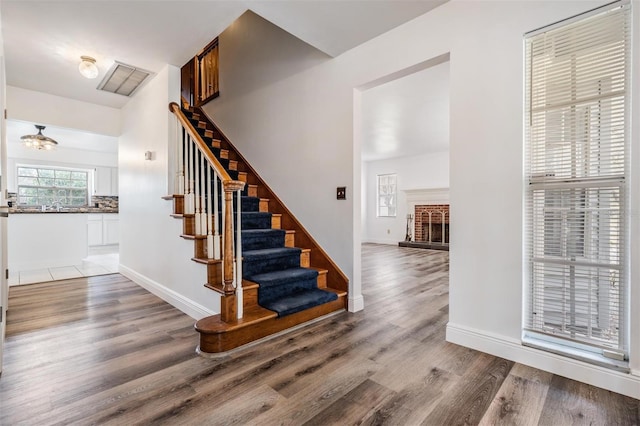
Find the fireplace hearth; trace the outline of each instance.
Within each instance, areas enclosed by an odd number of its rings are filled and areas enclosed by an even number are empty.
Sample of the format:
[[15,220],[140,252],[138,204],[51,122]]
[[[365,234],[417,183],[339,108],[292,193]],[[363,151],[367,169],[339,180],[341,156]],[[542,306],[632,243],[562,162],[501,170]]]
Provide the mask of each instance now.
[[449,244],[449,204],[426,204],[424,205],[416,205],[414,213],[415,220],[414,225],[414,240],[410,242],[399,243],[402,246],[427,248],[444,250],[448,250]]

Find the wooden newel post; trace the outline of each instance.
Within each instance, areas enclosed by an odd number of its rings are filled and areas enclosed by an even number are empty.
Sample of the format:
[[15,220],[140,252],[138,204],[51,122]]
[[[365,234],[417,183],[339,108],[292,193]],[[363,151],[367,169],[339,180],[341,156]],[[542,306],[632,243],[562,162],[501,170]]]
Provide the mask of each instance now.
[[241,181],[226,181],[223,183],[225,195],[225,227],[223,235],[224,241],[224,251],[223,258],[224,266],[223,291],[227,294],[233,294],[234,290],[233,282],[234,276],[234,250],[233,219],[233,193],[244,188],[245,183]]
[[225,322],[237,321],[237,311],[235,289],[233,284],[234,276],[234,255],[233,214],[233,192],[244,188],[245,183],[240,181],[224,181],[223,183],[225,202],[224,222],[225,226],[223,233],[223,244],[224,248],[223,257],[223,267],[224,271],[223,280],[223,290],[225,295],[222,297],[221,310],[221,319]]

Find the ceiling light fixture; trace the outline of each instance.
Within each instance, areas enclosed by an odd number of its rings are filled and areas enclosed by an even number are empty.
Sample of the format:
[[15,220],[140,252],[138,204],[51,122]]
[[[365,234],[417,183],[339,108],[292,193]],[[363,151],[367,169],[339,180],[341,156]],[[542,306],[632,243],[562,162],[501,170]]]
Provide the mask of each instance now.
[[35,135],[26,135],[21,137],[21,140],[27,148],[30,148],[40,150],[51,150],[55,148],[58,144],[55,140],[43,135],[41,131],[45,129],[45,126],[41,125],[35,125],[39,132]]
[[97,77],[100,72],[95,64],[96,60],[94,58],[87,56],[81,56],[81,62],[78,67],[79,71],[85,78],[89,79],[93,79]]

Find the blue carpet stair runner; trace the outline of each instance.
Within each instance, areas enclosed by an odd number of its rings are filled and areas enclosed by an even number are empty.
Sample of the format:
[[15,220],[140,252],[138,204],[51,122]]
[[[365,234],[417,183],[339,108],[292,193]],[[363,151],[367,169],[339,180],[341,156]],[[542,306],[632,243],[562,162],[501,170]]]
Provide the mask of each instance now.
[[[318,272],[313,269],[301,267],[300,262],[301,249],[285,247],[285,231],[271,228],[271,213],[259,211],[260,198],[248,196],[248,185],[246,185],[241,197],[241,232],[243,263],[243,279],[258,283],[258,305],[276,312],[280,317],[296,313],[337,299],[337,294],[317,288]],[[238,171],[229,170],[229,160],[220,158],[220,149],[212,146],[212,138],[205,137],[205,130],[198,127],[198,120],[193,120],[191,111],[183,110],[212,152],[228,172],[232,179],[238,179]]]

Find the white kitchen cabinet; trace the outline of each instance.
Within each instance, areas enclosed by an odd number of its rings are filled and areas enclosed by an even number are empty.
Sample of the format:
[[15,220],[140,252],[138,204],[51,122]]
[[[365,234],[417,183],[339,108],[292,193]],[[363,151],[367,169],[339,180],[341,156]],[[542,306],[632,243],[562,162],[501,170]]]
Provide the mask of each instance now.
[[94,177],[94,188],[93,195],[104,196],[118,196],[118,169],[110,167],[96,167]]
[[114,196],[118,196],[119,191],[118,190],[118,184],[119,186],[118,179],[118,169],[116,168],[112,168],[111,171],[111,193],[110,195]]
[[90,214],[88,222],[88,245],[91,246],[108,245],[119,244],[119,221],[118,214]]
[[119,244],[119,221],[118,214],[103,214],[103,245]]
[[88,214],[88,245],[91,246],[102,245],[103,239],[103,230],[102,215],[98,214]]
[[8,263],[10,271],[19,271],[50,268],[82,264],[82,260],[88,256],[87,233],[87,221],[91,214],[77,213],[62,213],[48,212],[40,213],[10,214],[8,224]]

